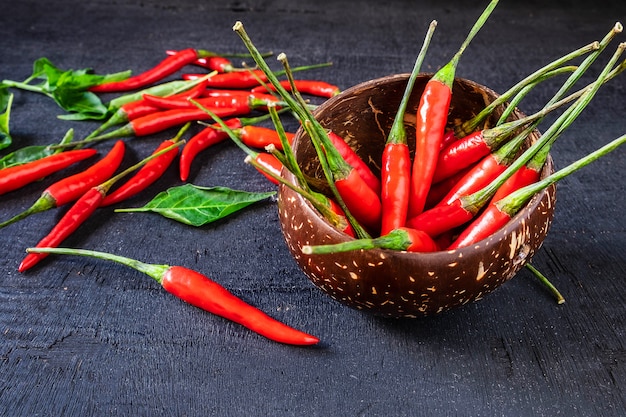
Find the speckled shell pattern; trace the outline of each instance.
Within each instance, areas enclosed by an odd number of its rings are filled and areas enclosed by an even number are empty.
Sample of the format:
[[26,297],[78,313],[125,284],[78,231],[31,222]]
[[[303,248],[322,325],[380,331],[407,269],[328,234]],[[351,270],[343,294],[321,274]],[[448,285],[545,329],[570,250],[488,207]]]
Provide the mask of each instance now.
[[[411,253],[387,250],[364,250],[322,255],[306,255],[301,252],[301,246],[342,242],[352,239],[333,227],[302,197],[287,187],[280,186],[278,198],[278,209],[283,235],[290,251],[299,266],[313,283],[335,300],[355,309],[364,310],[380,316],[400,318],[416,318],[437,314],[480,299],[493,291],[516,274],[541,246],[552,222],[557,189],[553,185],[537,195],[501,230],[472,246],[455,250],[430,253]],[[408,74],[398,74],[362,83],[325,102],[316,111],[315,116],[321,123],[346,139],[377,174],[384,144],[408,78]],[[468,80],[456,79],[454,87],[449,120],[453,123],[467,120],[498,96],[492,90]],[[307,136],[300,130],[294,140],[294,152],[307,177],[323,178],[315,152]],[[423,74],[417,79],[405,118],[409,147],[414,133],[415,112],[421,93],[431,74]],[[554,171],[551,157],[542,172],[543,177]],[[502,111],[498,109],[485,126],[497,119]],[[290,173],[284,172],[289,181],[296,181]],[[524,115],[516,111],[512,117],[518,118]],[[534,132],[530,140],[536,140],[538,132]]]

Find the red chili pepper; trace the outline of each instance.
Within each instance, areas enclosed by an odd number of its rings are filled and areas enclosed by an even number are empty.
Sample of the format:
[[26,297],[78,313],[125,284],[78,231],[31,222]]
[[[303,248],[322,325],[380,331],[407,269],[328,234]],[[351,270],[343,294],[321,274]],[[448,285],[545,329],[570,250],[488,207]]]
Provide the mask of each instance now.
[[437,205],[442,205],[451,204],[456,200],[463,196],[468,195],[483,188],[506,170],[514,159],[526,135],[520,135],[497,150],[484,157],[469,170],[446,195]]
[[27,248],[29,253],[48,253],[87,256],[102,259],[119,263],[137,270],[153,278],[162,286],[165,291],[194,306],[237,323],[271,340],[282,343],[296,345],[313,345],[319,342],[318,338],[291,327],[270,317],[265,313],[242,300],[222,286],[201,273],[182,266],[176,266],[149,264],[132,259],[103,252],[76,249],[46,248]]
[[[233,131],[241,140],[246,145],[253,148],[264,148],[270,145],[274,145],[277,149],[282,150],[282,144],[277,132],[275,129],[259,126],[248,125],[238,128],[234,128]],[[284,132],[290,143],[295,135],[296,134],[289,132]]]
[[406,136],[406,131],[404,120],[409,99],[426,52],[428,48],[432,34],[436,26],[436,22],[432,22],[420,52],[417,57],[396,113],[382,153],[381,185],[382,218],[380,235],[386,235],[396,229],[405,226],[409,205],[409,195],[411,184],[411,158]]
[[382,205],[379,196],[365,183],[360,175],[355,169],[350,167],[347,171],[335,170],[335,185],[341,197],[348,209],[355,219],[369,230],[378,232],[380,228],[382,216]]
[[565,177],[575,172],[601,157],[611,152],[626,143],[626,135],[622,135],[600,148],[541,180],[536,181],[517,189],[518,184],[534,179],[539,171],[537,167],[531,165],[527,170],[520,173],[518,178],[511,180],[510,188],[502,191],[505,196],[501,198],[494,196],[493,201],[475,221],[471,223],[449,248],[455,249],[473,244],[491,235],[501,228],[520,210],[524,207],[533,196]]
[[302,252],[306,254],[325,254],[343,252],[356,250],[379,249],[386,249],[411,252],[434,252],[440,250],[435,241],[422,231],[406,227],[401,227],[392,231],[385,235],[380,236],[376,238],[369,238],[357,239],[334,244],[320,245],[306,245],[302,247]]
[[282,173],[283,165],[274,155],[266,152],[259,152],[252,156],[249,155],[249,157],[254,159],[256,163],[264,168],[263,170],[257,168],[268,180],[274,184],[279,184],[275,177],[266,173],[268,170],[279,177]]
[[423,211],[427,195],[431,185],[446,125],[454,80],[457,65],[462,54],[469,43],[485,22],[497,4],[497,0],[492,0],[473,26],[459,50],[447,64],[437,71],[433,77],[429,80],[421,96],[416,115],[416,140],[415,157],[413,163],[409,209],[409,217],[414,217]]
[[[90,138],[90,142],[104,140],[114,138],[133,136],[137,137],[151,135],[182,124],[193,121],[207,120],[211,118],[206,112],[196,108],[191,108],[187,109],[180,109],[164,110],[141,117],[130,121],[125,125],[115,130]],[[238,109],[224,108],[215,108],[214,112],[222,117],[233,116],[241,114]]]
[[437,183],[433,184],[430,189],[428,194],[425,206],[425,211],[435,206],[442,201],[442,200],[459,182],[474,166],[474,164],[464,169]]
[[[191,138],[189,140],[182,150],[179,160],[179,167],[180,179],[184,182],[188,180],[192,162],[200,152],[215,144],[223,141],[228,138],[228,134],[219,128],[219,125],[215,124],[214,125],[205,127],[205,128]],[[241,126],[240,118],[235,118],[227,121],[226,123],[232,128],[237,128]]]
[[9,167],[0,170],[0,195],[12,191],[16,190],[26,185],[46,177],[51,174],[59,171],[73,164],[93,156],[98,152],[94,149],[84,149],[82,150],[72,150],[53,154],[45,157],[38,160],[19,165]]
[[[301,93],[327,98],[330,98],[340,93],[341,91],[338,86],[323,81],[315,80],[294,80],[295,85],[297,90]],[[260,93],[270,91],[276,91],[275,87],[271,85],[265,85],[254,87],[251,91]],[[284,80],[279,83],[288,91],[291,91],[291,84],[288,80]]]
[[370,168],[348,143],[340,136],[331,131],[328,133],[328,137],[336,149],[346,162],[355,169],[366,183],[376,194],[380,194],[381,188],[381,183],[379,178],[374,174]]
[[190,64],[203,55],[206,51],[200,51],[190,48],[179,51],[175,54],[167,57],[155,66],[144,72],[135,76],[130,77],[125,80],[100,84],[90,88],[90,91],[97,93],[107,93],[127,91],[138,89],[159,81],[181,69],[185,66]]
[[[80,197],[65,214],[55,226],[35,247],[56,247],[75,231],[81,224],[85,222],[100,205],[106,193],[98,187],[93,187]],[[29,253],[22,261],[18,268],[18,272],[24,272],[34,266],[47,256],[47,254],[37,253]]]
[[[248,89],[257,86],[262,82],[266,82],[267,79],[264,73],[260,70],[248,70],[244,71],[237,71],[217,74],[210,78],[207,83],[208,88],[241,89]],[[187,80],[194,80],[201,77],[206,76],[206,74],[188,74],[182,74],[182,79]]]
[[[265,107],[270,102],[276,102],[276,99],[272,98],[268,100],[256,98],[251,95],[237,94],[239,95],[232,95],[214,96],[198,98],[195,101],[206,107],[215,108],[223,107],[236,109],[241,113],[248,113],[258,108]],[[144,98],[147,102],[161,109],[183,109],[196,108],[196,106],[187,99],[160,97],[145,95]]]
[[32,214],[55,208],[76,200],[91,188],[105,181],[112,176],[122,162],[125,151],[125,145],[123,141],[118,141],[107,154],[100,160],[85,170],[56,182],[44,190],[41,196],[30,208],[8,220],[0,224],[1,228],[24,218]]
[[467,246],[485,238],[493,232],[492,225],[502,225],[501,221],[503,214],[497,207],[496,203],[506,196],[519,189],[525,186],[537,182],[541,172],[527,166],[524,166],[515,172],[496,192],[484,211],[468,225],[448,247],[449,250]]
[[[100,205],[104,207],[118,203],[138,194],[159,179],[172,163],[178,154],[178,148],[173,148],[160,156],[147,162],[136,174],[121,186],[111,193],[106,196]],[[153,155],[162,151],[178,142],[178,138],[162,141],[162,143],[154,150]]]

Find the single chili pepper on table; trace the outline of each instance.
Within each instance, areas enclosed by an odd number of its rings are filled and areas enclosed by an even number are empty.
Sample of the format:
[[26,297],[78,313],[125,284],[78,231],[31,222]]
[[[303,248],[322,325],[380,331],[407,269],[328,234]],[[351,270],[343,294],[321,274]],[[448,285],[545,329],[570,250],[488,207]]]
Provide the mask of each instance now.
[[[45,237],[35,246],[40,247],[56,247],[67,238],[81,225],[87,220],[96,209],[102,205],[108,191],[115,182],[126,175],[140,167],[152,162],[174,150],[180,144],[172,143],[165,148],[136,164],[104,182],[89,189],[81,196],[77,200],[68,210]],[[20,264],[18,268],[18,272],[24,272],[33,267],[48,255],[44,253],[29,253]]]
[[411,187],[409,205],[409,217],[414,217],[423,211],[427,195],[431,184],[447,121],[456,69],[461,56],[466,48],[485,22],[497,4],[498,0],[492,0],[473,26],[464,42],[449,62],[436,72],[426,85],[419,102],[416,114],[416,145],[411,177]]
[[[146,161],[144,165],[139,169],[133,177],[109,194],[105,196],[100,205],[102,207],[116,204],[138,194],[159,179],[165,172],[173,162],[178,154],[178,147],[171,147],[179,143],[181,137],[189,127],[191,123],[187,123],[179,131],[174,138],[163,141],[154,151],[151,155],[159,155],[159,157]],[[165,149],[169,149],[167,152],[163,153]]]
[[[262,70],[256,69],[248,69],[231,72],[217,74],[209,79],[207,85],[208,88],[239,89],[250,89],[268,81],[267,73]],[[293,68],[294,71],[299,71],[313,69],[328,66],[328,63],[321,63]],[[181,76],[183,80],[194,80],[207,74],[188,73]],[[277,76],[284,74],[284,71],[277,71],[272,73]]]
[[182,99],[195,98],[202,94],[206,89],[206,78],[191,82],[185,82],[188,84],[177,85],[172,88],[169,84],[161,87],[163,88],[151,88],[146,90],[130,101],[120,102],[119,106],[109,105],[109,107],[113,113],[108,119],[86,137],[85,140],[99,135],[106,130],[112,127],[161,110],[160,107],[146,100],[144,96],[148,95],[152,97],[165,97]]
[[[249,113],[256,109],[266,107],[269,102],[275,102],[277,99],[272,96],[268,95],[262,98],[253,96],[252,94],[228,94],[230,95],[213,96],[197,98],[190,96],[205,107],[216,108],[223,107],[236,109],[242,113]],[[189,102],[189,98],[182,99],[178,98],[160,97],[145,95],[144,98],[148,103],[161,109],[183,109],[196,108],[193,104]]]
[[273,341],[287,344],[305,346],[319,344],[319,338],[291,327],[269,316],[259,309],[247,303],[210,278],[194,270],[181,266],[175,266],[143,263],[137,260],[103,252],[77,249],[55,248],[27,248],[28,253],[42,253],[85,256],[116,262],[134,269],[149,276],[157,281],[165,291],[190,304],[203,310],[239,324]]
[[[341,91],[338,86],[329,83],[324,81],[316,80],[306,80],[300,79],[298,80],[294,80],[297,89],[302,93],[319,97],[328,98],[338,95]],[[260,93],[270,91],[277,91],[272,85],[262,85],[251,88],[251,91],[255,93]],[[291,91],[291,85],[288,80],[284,80],[280,83],[287,91]]]
[[[87,142],[92,142],[101,141],[109,139],[133,136],[140,137],[158,133],[167,129],[190,122],[206,120],[210,119],[207,113],[196,108],[190,108],[188,109],[180,109],[164,110],[146,115],[130,121],[125,125],[119,128],[88,139]],[[214,108],[215,113],[222,117],[235,116],[241,114],[240,110],[229,108]],[[75,144],[81,144],[81,142],[75,142]]]
[[0,169],[0,195],[19,189],[26,185],[44,178],[73,164],[91,157],[98,152],[94,149],[85,149],[81,150],[72,150],[53,154],[31,162],[2,169]]
[[489,205],[482,215],[472,222],[448,249],[455,249],[473,244],[493,234],[507,223],[534,195],[572,173],[614,150],[626,142],[625,134],[606,145],[543,179],[517,189],[500,199],[494,198],[494,203]]
[[[246,58],[250,56],[246,54],[216,54],[202,57],[195,60],[192,64],[218,72],[229,72],[237,70],[241,70],[241,68],[234,67],[230,58]],[[179,51],[173,50],[168,50],[165,52],[169,55],[174,55]],[[271,55],[271,52],[264,54],[267,55]]]
[[435,241],[429,235],[422,231],[406,227],[401,227],[391,231],[385,235],[374,238],[357,239],[334,244],[320,245],[304,245],[301,250],[305,254],[325,254],[343,252],[357,250],[380,249],[386,249],[411,252],[435,252],[439,249]]
[[112,82],[100,84],[90,88],[89,91],[96,93],[108,93],[128,91],[138,89],[162,80],[168,76],[173,74],[183,68],[183,67],[192,63],[197,59],[212,53],[207,51],[197,50],[190,48],[178,51],[173,55],[168,56],[156,65],[144,72],[121,81]]
[[382,215],[380,235],[385,235],[393,230],[405,225],[409,203],[409,196],[411,177],[411,158],[406,136],[406,129],[404,123],[404,119],[409,99],[411,95],[416,78],[420,71],[422,63],[436,25],[436,20],[430,24],[425,40],[417,57],[412,71],[408,79],[407,84],[396,113],[382,153],[381,170],[381,193]]
[[[223,141],[228,138],[228,133],[221,129],[219,123],[214,124],[206,127],[199,132],[187,141],[181,152],[179,160],[179,171],[180,179],[184,182],[188,180],[191,169],[191,165],[198,154],[208,148]],[[261,115],[263,116],[245,118],[237,117],[226,120],[225,122],[229,128],[234,129],[249,125],[253,125],[267,119],[269,115]]]
[[41,196],[31,207],[19,214],[4,222],[0,223],[1,228],[20,220],[30,215],[64,205],[68,203],[76,200],[92,187],[103,182],[113,175],[121,163],[125,152],[125,145],[123,141],[118,141],[104,157],[85,170],[56,182],[48,187],[43,191]]

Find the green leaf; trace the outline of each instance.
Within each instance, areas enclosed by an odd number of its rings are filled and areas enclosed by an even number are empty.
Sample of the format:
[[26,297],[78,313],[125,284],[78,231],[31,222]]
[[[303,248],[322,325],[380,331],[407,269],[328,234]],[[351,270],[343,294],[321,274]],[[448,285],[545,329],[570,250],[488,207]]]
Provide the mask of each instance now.
[[97,95],[89,91],[90,87],[106,82],[126,79],[130,75],[130,71],[104,75],[94,74],[91,69],[68,70],[59,69],[46,57],[37,59],[33,65],[33,74],[23,82],[17,82],[6,79],[3,83],[7,86],[40,93],[52,98],[62,109],[66,110],[69,114],[59,116],[59,118],[70,120],[104,119],[108,114],[108,109]]
[[216,221],[236,212],[254,203],[269,198],[277,193],[273,192],[257,193],[231,189],[224,187],[201,187],[190,184],[186,184],[181,186],[173,187],[159,194],[151,201],[141,208],[117,209],[116,212],[144,212],[151,211],[185,224],[195,226],[201,226]]
[[9,93],[7,88],[3,85],[0,85],[0,149],[3,149],[11,145],[12,141],[10,134],[9,122],[10,118],[10,114],[13,98],[13,94]]
[[[20,148],[0,158],[0,169],[6,168],[12,166],[20,165],[26,163],[31,162],[62,151],[61,149],[51,149],[50,145],[33,145]],[[59,144],[69,143],[73,138],[73,129],[69,129]]]

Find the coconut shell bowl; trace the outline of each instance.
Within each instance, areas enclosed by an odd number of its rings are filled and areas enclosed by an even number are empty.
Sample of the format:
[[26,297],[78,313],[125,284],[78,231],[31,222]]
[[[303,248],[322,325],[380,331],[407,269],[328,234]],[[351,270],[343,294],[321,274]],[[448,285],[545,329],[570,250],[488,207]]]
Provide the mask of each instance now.
[[[502,228],[491,236],[471,246],[454,250],[425,253],[413,253],[381,249],[361,250],[329,254],[305,255],[300,249],[305,245],[317,245],[344,242],[353,238],[334,228],[304,197],[284,186],[279,187],[278,206],[281,228],[288,247],[298,265],[315,285],[335,300],[355,309],[366,311],[380,316],[397,318],[430,316],[479,300],[513,277],[532,257],[543,243],[553,218],[555,199],[555,186],[550,187],[539,193]],[[325,102],[316,109],[315,116],[323,126],[342,136],[371,167],[376,174],[380,172],[379,164],[384,145],[408,79],[408,74],[399,74],[368,81],[350,88]],[[488,88],[468,80],[457,79],[454,84],[449,120],[451,124],[468,120],[496,98],[497,94]],[[315,150],[306,134],[300,129],[294,138],[293,147],[297,160],[305,174],[322,182],[323,176]],[[405,117],[409,146],[413,156],[412,141],[414,134],[415,114],[420,97],[429,76],[421,74],[416,81]],[[541,175],[547,175],[554,169],[550,157]],[[487,128],[502,112],[497,110],[486,123]],[[289,181],[296,181],[290,172],[283,173]],[[535,141],[540,132],[533,132],[528,140]],[[511,118],[519,118],[524,115],[515,111]]]

